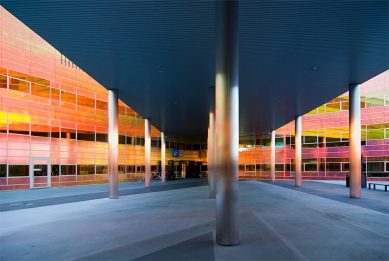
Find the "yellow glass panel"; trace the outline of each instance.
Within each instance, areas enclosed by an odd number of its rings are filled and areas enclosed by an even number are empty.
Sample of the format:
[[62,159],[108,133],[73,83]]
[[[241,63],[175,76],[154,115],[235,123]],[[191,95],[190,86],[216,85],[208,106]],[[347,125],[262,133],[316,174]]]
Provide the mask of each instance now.
[[326,111],[327,113],[336,112],[340,111],[340,103],[327,103],[326,106]]
[[382,129],[378,129],[372,130],[374,129],[368,129],[367,132],[367,138],[368,140],[379,139],[384,139],[385,135],[384,130]]

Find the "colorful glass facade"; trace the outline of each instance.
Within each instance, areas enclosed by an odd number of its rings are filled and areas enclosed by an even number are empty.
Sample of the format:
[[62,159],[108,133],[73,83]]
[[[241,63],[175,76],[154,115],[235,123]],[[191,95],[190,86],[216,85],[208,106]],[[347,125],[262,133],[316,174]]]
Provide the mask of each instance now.
[[[108,155],[107,132],[108,128],[107,107],[108,91],[1,6],[0,11],[1,36],[0,41],[0,190],[29,188],[31,179],[29,175],[33,172],[35,186],[46,185],[47,173],[39,175],[37,169],[44,173],[41,162],[50,162],[51,170],[51,186],[90,184],[107,182],[107,169]],[[343,179],[348,172],[348,97],[345,93],[303,116],[303,178],[308,179]],[[387,71],[362,84],[362,156],[367,165],[368,176],[386,179],[389,175],[389,72]],[[119,180],[126,181],[133,180],[144,171],[144,121],[134,110],[119,100]],[[254,137],[240,137],[240,177],[269,179],[270,175],[270,137],[265,135]],[[204,166],[199,170],[206,171],[206,144],[193,144],[189,141],[184,143],[172,140],[167,142],[166,160],[174,160],[176,174],[183,177],[190,161]],[[276,130],[276,178],[293,178],[294,170],[294,121]],[[161,132],[152,126],[152,153],[151,158],[152,172],[157,172],[160,159],[159,137]],[[180,149],[179,157],[172,158],[172,149]]]
[[[107,136],[108,126],[107,109],[108,91],[1,6],[0,82],[0,189],[16,189],[29,188],[31,171],[29,167],[34,159],[50,159],[51,167],[51,185],[55,186],[89,184],[107,182],[107,169],[108,149]],[[119,180],[131,180],[144,171],[144,120],[134,110],[119,100]],[[179,160],[194,161],[206,161],[206,153],[196,146],[168,141],[166,154],[169,161],[172,148],[182,149]],[[153,127],[151,128],[152,144],[151,163],[153,172],[157,172],[157,164],[160,159],[159,139],[160,131]],[[44,173],[40,183],[39,177],[34,178],[36,185],[43,184],[46,177]]]
[[[344,179],[349,170],[349,149],[348,145],[349,137],[348,105],[349,100],[348,92],[307,113],[302,118],[302,167],[304,179]],[[389,70],[361,84],[361,138],[363,162],[367,165],[367,176],[389,181]],[[259,137],[241,137],[240,146],[240,177],[270,178],[270,135]],[[295,127],[294,121],[276,130],[276,178],[283,179],[294,178],[294,133]]]

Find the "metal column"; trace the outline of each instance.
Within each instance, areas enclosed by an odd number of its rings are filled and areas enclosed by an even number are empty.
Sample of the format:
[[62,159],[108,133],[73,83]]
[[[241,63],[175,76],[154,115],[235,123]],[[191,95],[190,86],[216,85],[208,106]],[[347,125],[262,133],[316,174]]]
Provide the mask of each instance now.
[[295,186],[301,186],[302,184],[302,158],[302,142],[301,137],[302,131],[301,116],[296,116],[295,123]]
[[108,132],[108,171],[109,193],[109,199],[118,199],[118,90],[114,89],[110,89],[112,90],[108,90],[108,119],[109,123]]
[[145,119],[145,187],[150,187],[150,172],[151,168],[150,164],[151,154],[151,145],[150,126],[150,119]]
[[238,203],[239,185],[238,173],[239,141],[239,57],[238,24],[238,1],[233,1],[221,0],[223,1],[216,1],[216,49],[215,53],[216,63],[215,74],[216,72],[216,85],[215,89],[216,105],[216,158],[215,162],[217,182],[216,183],[216,240],[219,245],[235,245],[239,243],[239,207]]
[[351,84],[349,87],[349,154],[350,172],[349,170],[350,178],[350,198],[361,198],[361,120],[360,97],[360,84]]
[[162,182],[165,182],[166,180],[166,169],[165,171],[166,163],[166,150],[165,133],[163,132],[161,132],[161,178]]
[[271,171],[271,181],[275,181],[275,132],[273,129],[271,132],[271,151],[270,155]]
[[215,117],[215,88],[213,85],[209,90],[210,95],[209,106],[209,116],[208,149],[208,178],[209,186],[210,198],[215,198],[216,196],[216,187],[215,164],[215,154],[216,150]]

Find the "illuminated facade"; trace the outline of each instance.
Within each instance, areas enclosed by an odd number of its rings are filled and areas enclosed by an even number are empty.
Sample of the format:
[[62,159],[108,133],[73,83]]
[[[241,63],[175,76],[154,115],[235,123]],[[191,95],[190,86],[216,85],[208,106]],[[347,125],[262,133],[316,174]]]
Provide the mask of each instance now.
[[[348,92],[307,113],[302,118],[302,170],[304,179],[344,179],[349,170],[349,143],[349,131]],[[367,176],[389,181],[389,70],[361,84],[361,139],[363,163],[367,164]],[[241,137],[240,146],[240,177],[270,178],[270,135],[261,137]],[[281,179],[294,178],[294,135],[295,127],[294,121],[276,130],[276,178]]]
[[[108,91],[2,7],[0,11],[1,38],[0,38],[0,189],[24,189],[32,187],[91,184],[107,182],[108,147],[107,140],[108,123],[107,110]],[[303,118],[303,178],[308,179],[323,179],[344,178],[348,171],[348,98],[347,93],[308,113]],[[389,176],[389,73],[385,72],[362,85],[362,150],[369,176],[384,178]],[[119,180],[124,181],[132,180],[144,172],[144,120],[137,113],[119,100]],[[270,137],[241,137],[240,146],[240,176],[245,177],[269,179],[270,175]],[[206,144],[197,144],[171,140],[167,142],[166,160],[174,160],[176,174],[184,178],[189,162],[204,164],[201,170],[206,171]],[[284,126],[276,131],[276,178],[293,178],[294,170],[294,122]],[[151,172],[159,172],[158,163],[161,159],[159,144],[160,131],[152,127]],[[180,149],[179,158],[170,157],[173,149]],[[46,164],[50,170],[44,169]]]
[[[0,86],[0,189],[17,189],[30,188],[30,173],[34,171],[33,187],[46,186],[50,183],[54,186],[89,184],[107,182],[108,147],[107,138],[108,125],[107,110],[108,91],[2,7],[1,6]],[[130,180],[144,172],[144,119],[124,103],[119,100],[119,181]],[[182,151],[175,163],[176,174],[185,176],[185,169],[177,160],[204,162],[206,158],[205,147],[200,145],[191,145],[170,141],[166,141],[166,160],[175,159],[169,156],[173,147]],[[161,132],[152,126],[151,130],[152,142],[151,164],[153,172],[158,172],[157,165],[160,158],[159,138]],[[49,162],[51,167],[51,178],[44,174],[46,170],[36,172],[32,169],[45,167]]]

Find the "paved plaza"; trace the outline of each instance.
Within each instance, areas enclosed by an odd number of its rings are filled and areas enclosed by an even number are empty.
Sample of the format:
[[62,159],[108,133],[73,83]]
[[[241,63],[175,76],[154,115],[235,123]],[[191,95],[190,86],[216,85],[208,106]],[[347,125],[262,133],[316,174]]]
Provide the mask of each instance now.
[[362,199],[348,199],[348,190],[344,185],[310,181],[304,181],[302,189],[296,189],[291,181],[266,182],[247,180],[240,182],[240,244],[236,246],[221,246],[215,243],[215,199],[209,198],[209,190],[205,179],[189,179],[165,182],[153,182],[151,188],[145,189],[141,183],[121,183],[119,187],[121,196],[116,200],[106,199],[108,185],[83,186],[17,191],[8,191],[0,192],[1,205],[0,220],[0,260],[204,260],[389,260],[389,191],[362,189]]

